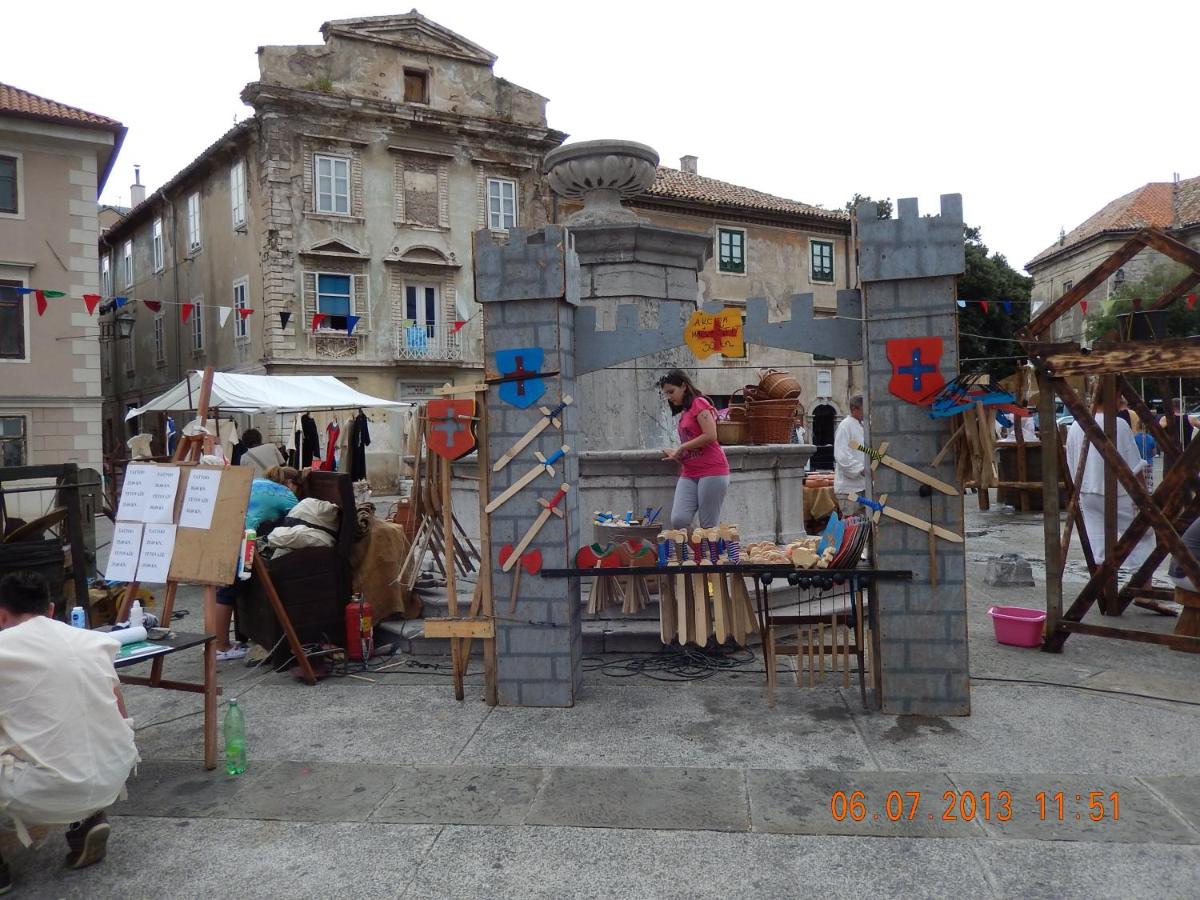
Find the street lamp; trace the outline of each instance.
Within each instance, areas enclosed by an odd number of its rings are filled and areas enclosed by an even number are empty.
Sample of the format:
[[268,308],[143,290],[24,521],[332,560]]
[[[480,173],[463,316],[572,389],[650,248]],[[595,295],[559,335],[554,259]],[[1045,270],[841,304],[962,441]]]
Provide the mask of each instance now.
[[112,318],[107,320],[101,320],[99,339],[102,343],[131,338],[134,328],[136,319],[133,313],[127,310],[118,314],[114,314]]

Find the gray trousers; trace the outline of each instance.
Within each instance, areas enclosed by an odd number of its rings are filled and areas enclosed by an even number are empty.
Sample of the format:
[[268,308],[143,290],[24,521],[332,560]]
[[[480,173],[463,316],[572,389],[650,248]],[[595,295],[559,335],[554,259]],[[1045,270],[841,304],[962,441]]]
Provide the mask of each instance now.
[[699,511],[699,525],[703,528],[710,528],[719,525],[721,509],[729,484],[729,475],[708,476],[697,479],[680,477],[677,483],[671,515],[671,524],[674,529],[690,528],[694,518]]

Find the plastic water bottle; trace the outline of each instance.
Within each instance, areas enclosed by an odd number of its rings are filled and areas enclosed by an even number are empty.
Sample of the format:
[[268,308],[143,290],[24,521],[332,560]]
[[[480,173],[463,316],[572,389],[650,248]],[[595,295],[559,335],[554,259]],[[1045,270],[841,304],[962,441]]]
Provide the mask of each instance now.
[[83,629],[87,627],[86,618],[83,607],[77,605],[72,608],[70,615],[70,624],[74,627]]
[[143,608],[139,600],[134,600],[131,606],[129,616],[129,627],[134,628],[144,625],[144,613]]
[[240,775],[246,771],[245,723],[243,713],[236,699],[230,699],[223,726],[225,745],[225,770],[228,775]]

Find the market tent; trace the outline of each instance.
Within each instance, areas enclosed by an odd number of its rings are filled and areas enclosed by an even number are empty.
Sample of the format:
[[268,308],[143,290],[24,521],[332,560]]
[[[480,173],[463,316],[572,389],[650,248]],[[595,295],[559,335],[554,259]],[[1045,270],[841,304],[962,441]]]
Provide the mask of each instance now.
[[[334,409],[373,408],[407,408],[411,403],[386,400],[358,392],[332,376],[275,376],[238,374],[215,372],[213,376],[210,409],[226,412],[254,413],[290,413]],[[148,412],[195,410],[198,403],[203,372],[192,372],[187,379],[145,405],[127,412],[127,420]]]

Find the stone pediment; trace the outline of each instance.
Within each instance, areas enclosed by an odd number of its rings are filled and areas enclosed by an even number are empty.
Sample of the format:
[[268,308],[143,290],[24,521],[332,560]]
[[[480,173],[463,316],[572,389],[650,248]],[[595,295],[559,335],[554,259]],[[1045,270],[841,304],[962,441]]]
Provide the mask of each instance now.
[[369,17],[331,21],[321,29],[326,40],[333,34],[349,38],[387,44],[414,51],[462,59],[490,66],[496,61],[496,56],[480,46],[450,30],[426,18],[414,10],[406,15]]
[[335,239],[323,240],[300,252],[306,255],[329,255],[363,257],[362,252],[348,243]]
[[454,253],[447,255],[437,248],[425,245],[411,246],[402,252],[394,252],[383,261],[390,263],[426,266],[436,266],[446,268],[460,268]]

